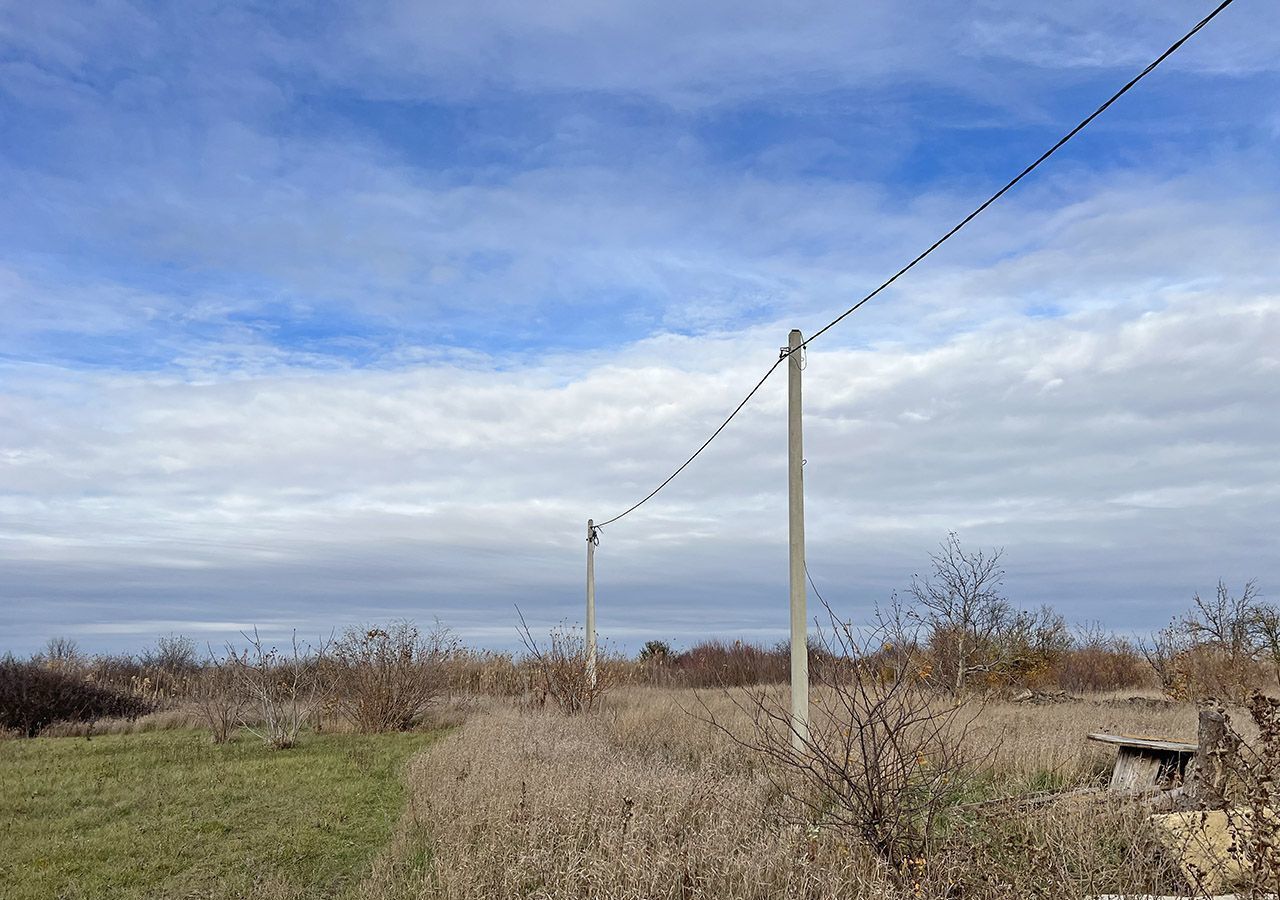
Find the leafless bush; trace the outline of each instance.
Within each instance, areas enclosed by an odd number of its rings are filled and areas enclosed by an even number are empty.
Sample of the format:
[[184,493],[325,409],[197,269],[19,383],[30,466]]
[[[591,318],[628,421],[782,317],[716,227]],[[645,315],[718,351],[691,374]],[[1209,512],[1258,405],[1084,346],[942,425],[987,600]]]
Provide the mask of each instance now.
[[767,769],[779,793],[791,800],[805,824],[834,827],[863,842],[900,880],[919,876],[944,815],[964,788],[972,770],[964,748],[966,734],[979,709],[963,700],[942,699],[931,685],[926,661],[911,651],[913,640],[900,645],[901,629],[883,624],[859,630],[830,614],[830,630],[824,629],[817,639],[831,661],[813,671],[813,699],[809,729],[796,726],[781,693],[758,688],[728,694],[751,719],[752,728],[744,735],[708,712],[708,720],[744,746],[764,756],[771,764]]
[[1153,686],[1153,670],[1132,642],[1107,631],[1100,623],[1092,622],[1079,627],[1075,636],[1074,646],[1059,659],[1056,681],[1059,687],[1068,691],[1110,691]]
[[1173,698],[1183,700],[1213,696],[1240,706],[1267,680],[1269,667],[1280,671],[1280,611],[1260,601],[1256,582],[1247,582],[1239,596],[1233,596],[1223,581],[1219,581],[1214,595],[1207,599],[1196,594],[1187,613],[1175,619],[1141,645],[1142,653],[1155,672],[1164,691]]
[[62,636],[56,636],[47,641],[44,652],[38,655],[37,659],[49,668],[65,671],[78,669],[85,663],[85,658],[75,640]]
[[329,661],[333,705],[357,730],[368,733],[407,730],[418,724],[429,708],[439,700],[448,687],[447,663],[456,648],[456,641],[447,629],[438,625],[424,636],[413,622],[401,621],[384,628],[371,626],[349,629],[334,645]]
[[263,642],[255,628],[252,634],[244,634],[248,647],[241,655],[228,646],[228,659],[247,702],[241,716],[241,725],[272,747],[283,749],[296,745],[301,728],[320,706],[324,698],[322,664],[328,643],[315,648],[300,646],[295,632],[289,648],[283,652]]
[[154,646],[146,649],[138,655],[138,662],[143,668],[179,676],[193,674],[201,668],[201,662],[195,642],[190,638],[183,635],[169,634],[158,638]]
[[790,671],[789,644],[766,646],[743,641],[704,640],[677,654],[670,662],[675,683],[691,687],[713,687],[785,683]]
[[193,676],[193,685],[190,698],[204,724],[210,729],[213,741],[219,744],[229,741],[236,728],[240,723],[246,702],[238,661],[232,654],[220,661],[211,655],[197,675]]
[[[193,646],[188,638],[161,638],[159,646],[151,648],[136,656],[127,654],[98,655],[83,663],[86,678],[100,685],[133,695],[161,707],[179,704],[188,699],[195,688],[200,662],[183,653],[170,654],[177,645]],[[170,648],[162,654],[161,646]],[[178,645],[170,644],[177,640]]]
[[538,645],[521,613],[520,618],[519,633],[534,670],[534,698],[541,705],[550,700],[563,712],[573,714],[590,711],[595,708],[610,686],[611,668],[606,662],[604,652],[598,652],[594,672],[589,664],[585,633],[581,629],[562,626],[550,629],[546,645]]
[[48,726],[58,722],[94,722],[102,718],[136,718],[152,709],[151,705],[137,697],[94,684],[71,667],[50,667],[47,663],[17,660],[9,654],[0,659],[0,729],[20,731],[33,738]]

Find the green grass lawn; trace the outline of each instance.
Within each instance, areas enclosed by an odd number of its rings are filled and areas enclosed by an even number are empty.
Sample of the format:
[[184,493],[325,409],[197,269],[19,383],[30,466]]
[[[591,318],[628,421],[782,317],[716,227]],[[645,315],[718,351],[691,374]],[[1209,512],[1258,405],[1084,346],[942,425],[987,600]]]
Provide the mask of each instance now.
[[226,746],[213,746],[206,732],[184,730],[79,738],[46,738],[0,741],[0,895],[9,898],[267,898],[347,896],[389,838],[402,810],[405,788],[401,770],[407,758],[433,738],[431,734],[348,735],[344,734],[305,735],[300,747],[275,752],[246,734]]

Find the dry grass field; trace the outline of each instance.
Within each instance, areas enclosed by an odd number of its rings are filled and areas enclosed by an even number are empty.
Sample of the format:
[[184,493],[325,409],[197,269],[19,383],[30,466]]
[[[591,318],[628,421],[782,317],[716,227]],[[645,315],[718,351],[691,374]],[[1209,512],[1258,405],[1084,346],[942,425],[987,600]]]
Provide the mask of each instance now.
[[409,762],[409,802],[396,835],[359,893],[366,900],[421,898],[739,898],[1093,896],[1103,893],[1170,893],[1186,889],[1157,849],[1140,805],[1083,800],[1019,809],[981,801],[1053,788],[1098,784],[1110,770],[1112,750],[1084,739],[1092,729],[1190,739],[1196,728],[1191,706],[1134,703],[1113,695],[1039,706],[995,702],[982,709],[968,738],[983,769],[971,787],[970,803],[957,810],[913,879],[904,884],[840,828],[795,824],[762,760],[704,721],[708,712],[745,730],[750,723],[725,692],[631,688],[614,693],[595,716],[572,716],[495,701],[475,710],[462,727]]

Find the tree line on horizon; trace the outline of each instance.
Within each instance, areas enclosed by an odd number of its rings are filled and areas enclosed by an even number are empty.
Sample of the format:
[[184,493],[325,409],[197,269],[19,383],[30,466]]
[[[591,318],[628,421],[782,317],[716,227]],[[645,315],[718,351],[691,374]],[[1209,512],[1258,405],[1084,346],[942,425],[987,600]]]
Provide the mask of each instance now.
[[[320,644],[276,648],[252,632],[242,646],[201,653],[192,639],[172,634],[137,654],[83,654],[74,641],[59,637],[25,661],[8,654],[0,662],[0,727],[34,735],[53,722],[133,717],[176,704],[208,702],[213,694],[253,698],[260,718],[271,719],[280,703],[262,695],[287,672],[286,691],[296,695],[289,705],[309,712],[289,717],[293,737],[316,708],[342,715],[360,730],[408,729],[441,697],[465,693],[528,697],[533,703],[555,703],[572,712],[593,708],[607,688],[626,684],[700,688],[786,684],[790,675],[790,644],[705,639],[679,651],[660,639],[647,642],[633,658],[601,647],[596,681],[587,680],[582,629],[562,625],[540,642],[525,627],[523,655],[467,648],[440,624],[424,632],[407,620],[387,626],[358,626]],[[1036,695],[1158,689],[1173,701],[1208,696],[1242,704],[1251,692],[1280,680],[1280,610],[1262,601],[1255,581],[1236,594],[1220,581],[1211,596],[1194,595],[1187,611],[1143,641],[1122,637],[1096,623],[1074,628],[1053,608],[1019,609],[1005,594],[1002,550],[968,550],[952,532],[930,558],[930,571],[876,609],[872,623],[854,626],[829,609],[809,647],[811,673],[848,664],[847,653],[833,654],[828,637],[839,632],[876,635],[876,640],[857,642],[863,672],[910,664],[913,677],[950,696],[1017,691]],[[222,709],[220,730],[231,728],[240,711]]]

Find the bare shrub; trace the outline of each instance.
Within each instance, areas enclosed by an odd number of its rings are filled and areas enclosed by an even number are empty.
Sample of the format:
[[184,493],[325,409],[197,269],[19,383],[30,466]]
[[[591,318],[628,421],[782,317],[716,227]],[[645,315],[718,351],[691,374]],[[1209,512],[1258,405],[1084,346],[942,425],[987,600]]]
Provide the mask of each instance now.
[[140,653],[137,660],[143,668],[158,671],[177,676],[192,674],[201,669],[201,662],[195,642],[190,638],[183,635],[171,634],[157,638],[156,644]]
[[672,670],[679,684],[692,687],[736,686],[781,683],[786,681],[790,674],[789,644],[769,647],[738,640],[731,642],[716,640],[706,640],[698,643],[676,655],[672,663]]
[[1002,687],[1014,685],[1036,688],[1048,687],[1057,684],[1061,665],[1074,646],[1074,639],[1064,617],[1045,604],[1034,610],[1018,610],[1012,613],[998,636],[997,663],[985,672],[985,680],[990,687]]
[[1057,682],[1059,687],[1069,691],[1110,691],[1153,686],[1154,672],[1139,650],[1131,641],[1108,632],[1096,621],[1079,628],[1072,648],[1062,655],[1058,664]]
[[295,746],[304,723],[319,709],[325,697],[322,666],[327,644],[314,648],[301,645],[294,633],[289,648],[283,652],[265,643],[255,628],[251,635],[244,634],[248,647],[241,655],[228,646],[228,658],[246,702],[240,721],[243,727],[272,747],[282,749]]
[[62,668],[51,668],[36,661],[26,662],[7,656],[0,660],[0,729],[15,729],[32,738],[56,722],[92,722],[106,717],[131,719],[150,711],[153,705],[137,697],[115,691],[88,681],[76,671]]
[[596,707],[610,686],[611,666],[607,664],[605,652],[598,652],[594,678],[589,668],[585,634],[582,629],[563,626],[551,628],[546,645],[540,645],[533,636],[522,615],[517,610],[520,620],[519,633],[534,671],[533,698],[538,705],[544,705],[549,699],[563,712],[573,714],[590,711]]
[[[188,663],[170,661],[162,665],[165,657],[157,654],[157,648],[152,648],[137,656],[126,654],[98,655],[84,662],[82,667],[86,677],[93,682],[113,690],[134,695],[158,706],[168,706],[178,704],[188,699],[195,686],[200,662]],[[161,639],[164,643],[170,639]]]
[[86,678],[100,685],[123,692],[132,692],[134,686],[142,676],[143,668],[134,656],[127,654],[99,654],[86,664],[85,669]]
[[1256,582],[1247,582],[1239,596],[1233,596],[1223,581],[1219,581],[1214,595],[1207,599],[1195,594],[1191,609],[1141,645],[1142,652],[1156,674],[1164,691],[1174,699],[1189,700],[1212,696],[1239,706],[1267,680],[1271,670],[1280,662],[1280,612],[1260,601]]
[[42,662],[49,668],[64,670],[72,670],[80,668],[85,663],[85,658],[81,651],[77,642],[73,639],[62,636],[54,636],[47,641],[44,652],[38,656],[38,661]]
[[368,733],[408,730],[418,724],[431,706],[437,702],[448,687],[447,662],[458,644],[448,630],[439,625],[424,635],[413,622],[401,621],[384,628],[371,626],[349,629],[333,646],[328,662],[333,706],[355,729]]
[[227,658],[220,660],[211,655],[194,679],[190,698],[203,724],[209,728],[214,743],[220,744],[228,742],[240,723],[246,704],[246,699],[236,658],[230,653]]
[[926,661],[911,650],[910,634],[904,645],[900,623],[858,629],[837,619],[828,609],[831,627],[820,632],[818,641],[832,661],[813,672],[811,720],[807,731],[794,724],[783,694],[757,688],[730,694],[751,719],[752,727],[744,736],[709,713],[709,721],[771,763],[766,769],[779,793],[790,799],[803,824],[834,827],[863,843],[900,881],[918,876],[935,841],[942,819],[964,789],[973,769],[965,751],[965,736],[978,706],[940,698],[930,682]]

